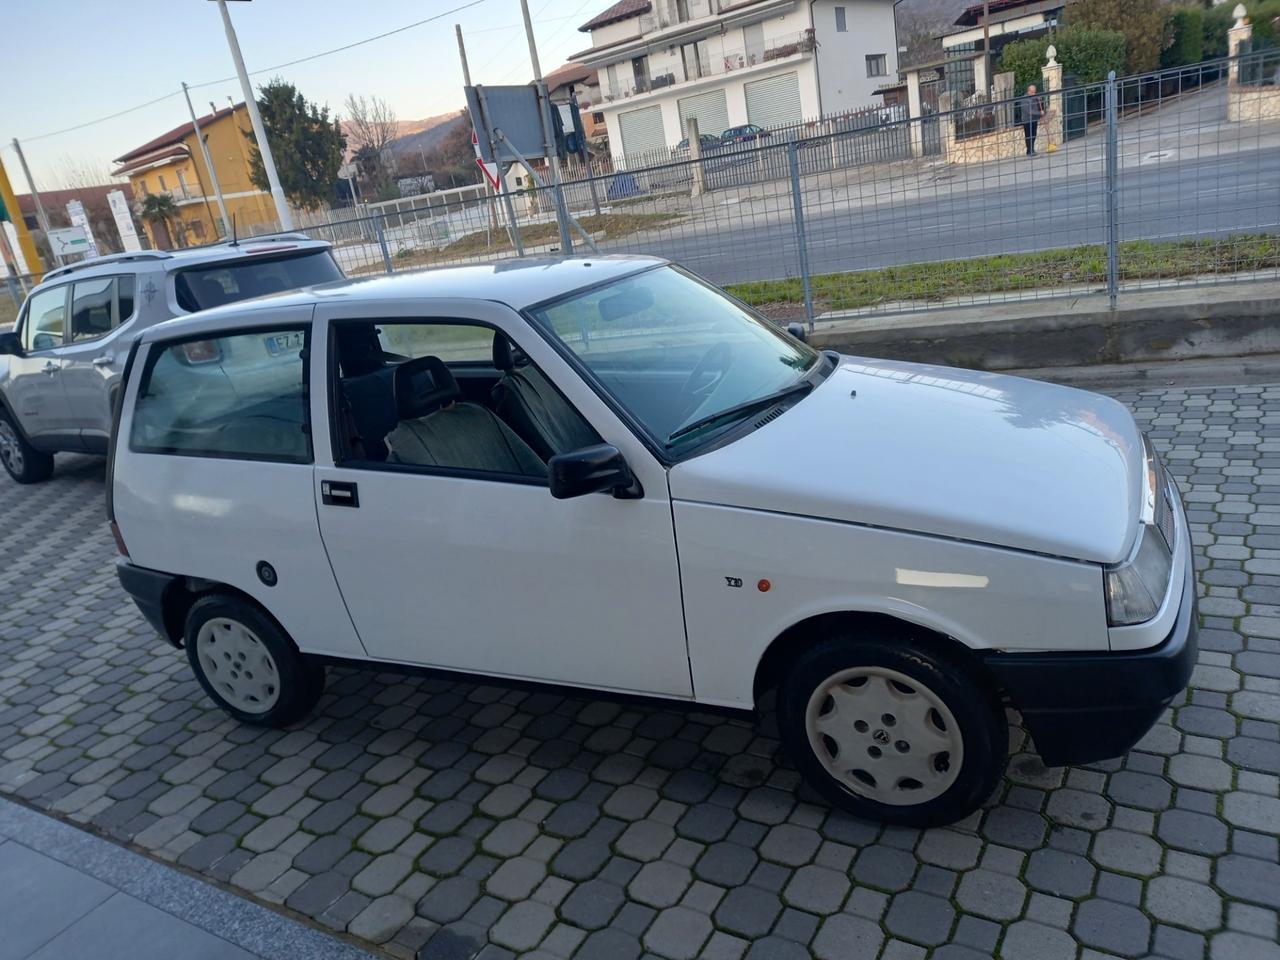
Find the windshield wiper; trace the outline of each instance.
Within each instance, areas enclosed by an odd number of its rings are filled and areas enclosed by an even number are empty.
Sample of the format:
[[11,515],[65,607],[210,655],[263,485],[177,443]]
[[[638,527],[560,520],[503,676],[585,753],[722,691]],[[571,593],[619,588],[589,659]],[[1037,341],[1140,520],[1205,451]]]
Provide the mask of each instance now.
[[721,421],[742,417],[758,410],[772,406],[792,396],[803,393],[807,393],[813,389],[814,384],[808,380],[803,380],[782,390],[729,407],[680,427],[669,436],[664,446],[670,447],[679,439],[705,427],[713,425]]

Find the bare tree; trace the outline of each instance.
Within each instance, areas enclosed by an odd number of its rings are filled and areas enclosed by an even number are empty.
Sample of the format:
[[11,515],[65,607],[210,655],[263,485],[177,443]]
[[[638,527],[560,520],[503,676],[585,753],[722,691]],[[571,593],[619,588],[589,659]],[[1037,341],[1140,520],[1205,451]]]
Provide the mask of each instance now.
[[368,146],[379,156],[398,135],[398,125],[395,112],[387,102],[376,96],[366,97],[349,94],[343,105],[347,116],[346,131],[352,146],[358,150]]

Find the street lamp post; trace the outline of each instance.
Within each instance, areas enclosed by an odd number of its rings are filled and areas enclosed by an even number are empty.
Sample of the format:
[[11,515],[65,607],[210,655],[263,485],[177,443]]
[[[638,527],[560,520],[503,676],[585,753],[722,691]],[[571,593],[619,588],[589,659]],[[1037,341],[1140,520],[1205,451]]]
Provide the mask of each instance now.
[[281,185],[261,117],[226,4],[227,0],[216,0],[223,22],[226,35],[250,118],[252,127],[258,146],[282,230],[288,231],[294,229],[288,203]]

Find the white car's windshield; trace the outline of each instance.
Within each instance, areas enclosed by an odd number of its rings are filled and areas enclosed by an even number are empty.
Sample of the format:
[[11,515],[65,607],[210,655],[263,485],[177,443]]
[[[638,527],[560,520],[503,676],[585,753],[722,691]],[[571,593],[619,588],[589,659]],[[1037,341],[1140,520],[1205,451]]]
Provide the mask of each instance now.
[[702,438],[708,431],[740,421],[775,395],[798,391],[820,355],[747,311],[720,292],[673,267],[660,267],[579,293],[532,312],[533,318],[557,336],[601,383],[660,442],[673,447]]

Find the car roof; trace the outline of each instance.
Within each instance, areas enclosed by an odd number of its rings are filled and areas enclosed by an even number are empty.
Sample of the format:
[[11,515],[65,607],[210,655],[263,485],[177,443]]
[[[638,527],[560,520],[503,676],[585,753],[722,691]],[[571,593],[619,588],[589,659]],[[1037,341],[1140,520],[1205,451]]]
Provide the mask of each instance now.
[[500,302],[518,311],[603,282],[619,279],[669,262],[664,259],[650,256],[607,255],[596,257],[521,258],[481,264],[440,268],[339,281],[268,295],[176,318],[146,329],[142,338],[147,341],[204,334],[253,322],[252,313],[296,306],[329,304],[362,305],[437,300],[463,300]]
[[73,276],[79,278],[121,273],[123,264],[153,264],[159,269],[170,271],[196,265],[282,253],[292,250],[308,251],[331,249],[331,244],[326,241],[315,240],[303,234],[281,234],[267,237],[245,239],[167,251],[149,250],[111,254],[74,263],[48,272],[41,281],[41,285],[54,281],[63,281]]

